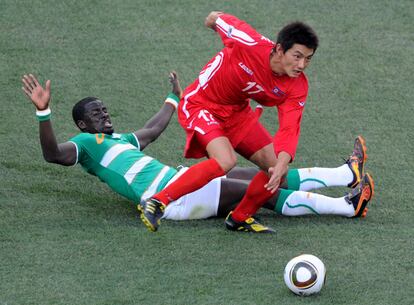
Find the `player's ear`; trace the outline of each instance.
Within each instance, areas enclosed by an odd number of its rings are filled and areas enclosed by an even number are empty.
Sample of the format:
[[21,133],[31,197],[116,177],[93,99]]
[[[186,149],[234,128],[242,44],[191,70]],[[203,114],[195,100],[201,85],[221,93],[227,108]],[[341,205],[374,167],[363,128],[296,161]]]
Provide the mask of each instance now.
[[86,123],[82,120],[78,120],[76,123],[76,124],[80,130],[83,130],[87,127]]
[[274,48],[275,52],[278,56],[283,56],[284,52],[282,45],[279,43],[278,42]]

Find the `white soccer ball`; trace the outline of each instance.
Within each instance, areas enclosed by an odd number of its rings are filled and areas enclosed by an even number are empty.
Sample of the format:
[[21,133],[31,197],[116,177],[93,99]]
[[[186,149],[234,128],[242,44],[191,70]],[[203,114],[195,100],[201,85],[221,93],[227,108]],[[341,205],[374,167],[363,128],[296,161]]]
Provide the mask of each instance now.
[[289,289],[293,292],[298,295],[305,296],[311,295],[319,292],[322,288],[325,282],[326,274],[326,269],[324,263],[317,257],[313,255],[308,254],[304,254],[293,258],[287,264],[285,268],[284,275],[284,279],[285,283]]

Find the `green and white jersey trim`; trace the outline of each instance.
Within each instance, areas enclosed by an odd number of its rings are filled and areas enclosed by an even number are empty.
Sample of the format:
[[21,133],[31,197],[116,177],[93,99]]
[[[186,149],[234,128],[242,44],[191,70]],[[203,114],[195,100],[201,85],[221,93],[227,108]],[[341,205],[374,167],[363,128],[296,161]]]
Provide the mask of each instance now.
[[108,167],[111,162],[119,155],[123,152],[127,150],[133,149],[137,149],[138,148],[130,144],[116,144],[107,151],[103,157],[100,163],[102,166],[107,167]]
[[130,184],[131,184],[135,178],[138,173],[149,163],[153,160],[153,158],[146,156],[145,156],[133,164],[133,166],[128,170],[124,176],[129,185]]
[[158,187],[163,179],[167,174],[169,170],[169,167],[165,166],[161,171],[156,178],[151,184],[141,197],[141,200],[145,200],[149,198],[158,192]]
[[87,172],[98,177],[116,192],[135,202],[138,202],[151,196],[163,189],[166,185],[177,172],[177,170],[163,164],[157,160],[146,155],[140,151],[139,141],[133,133],[129,134],[111,134],[113,135],[81,133],[70,140],[76,145],[77,155],[77,160]]

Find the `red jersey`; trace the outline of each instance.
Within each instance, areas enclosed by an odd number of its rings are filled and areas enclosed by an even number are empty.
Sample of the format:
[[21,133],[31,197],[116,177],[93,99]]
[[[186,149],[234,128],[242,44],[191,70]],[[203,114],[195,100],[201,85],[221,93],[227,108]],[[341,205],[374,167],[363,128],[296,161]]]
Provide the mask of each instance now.
[[[220,36],[225,47],[213,58],[207,64],[202,70],[195,82],[185,89],[179,115],[180,123],[189,118],[191,107],[196,107],[201,105],[221,121],[231,124],[232,118],[243,112],[251,112],[249,98],[265,106],[276,106],[278,110],[279,128],[274,137],[274,145],[276,154],[282,151],[289,153],[294,158],[299,137],[301,119],[308,92],[308,84],[306,76],[302,73],[296,78],[292,78],[286,75],[278,76],[270,68],[270,56],[275,43],[263,36],[245,22],[231,15],[223,14],[216,20],[216,31]],[[240,126],[242,130],[245,126]]]

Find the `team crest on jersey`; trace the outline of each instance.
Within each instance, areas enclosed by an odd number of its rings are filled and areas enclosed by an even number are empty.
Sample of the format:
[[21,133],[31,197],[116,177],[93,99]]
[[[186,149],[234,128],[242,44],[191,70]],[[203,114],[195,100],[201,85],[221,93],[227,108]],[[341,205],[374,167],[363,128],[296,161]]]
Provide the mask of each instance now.
[[307,101],[301,101],[297,103],[302,107],[304,107],[304,106],[306,102]]
[[279,97],[283,97],[285,94],[283,91],[276,86],[272,89],[272,91],[275,95]]

